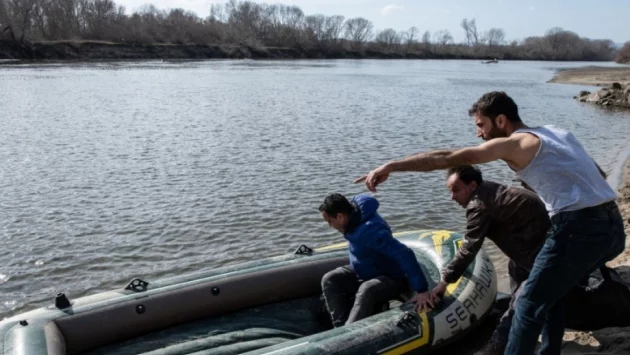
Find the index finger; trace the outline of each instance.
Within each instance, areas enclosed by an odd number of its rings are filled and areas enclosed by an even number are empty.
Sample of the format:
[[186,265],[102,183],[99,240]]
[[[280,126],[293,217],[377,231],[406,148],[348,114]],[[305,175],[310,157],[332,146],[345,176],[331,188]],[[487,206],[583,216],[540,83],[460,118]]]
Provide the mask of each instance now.
[[367,179],[367,175],[365,175],[355,180],[354,183],[359,183],[365,181]]

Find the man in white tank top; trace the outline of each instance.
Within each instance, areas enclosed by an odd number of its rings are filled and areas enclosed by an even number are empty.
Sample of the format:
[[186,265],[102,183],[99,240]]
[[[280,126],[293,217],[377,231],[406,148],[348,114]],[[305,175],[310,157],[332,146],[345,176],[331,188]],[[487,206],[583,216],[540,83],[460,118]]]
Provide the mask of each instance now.
[[536,259],[527,281],[517,302],[505,355],[532,355],[542,330],[542,344],[539,354],[550,355],[560,354],[564,329],[564,309],[561,300],[574,285],[625,250],[626,237],[622,219],[616,203],[617,194],[601,175],[597,166],[571,132],[553,126],[527,127],[519,117],[517,105],[506,93],[497,91],[484,94],[469,110],[477,129],[477,136],[485,140],[481,145],[457,150],[442,150],[416,154],[402,159],[390,161],[359,178],[354,182],[364,182],[370,191],[375,192],[377,186],[387,180],[391,172],[425,172],[450,168],[463,165],[480,164],[502,159],[543,201],[551,219],[552,227],[543,246]]

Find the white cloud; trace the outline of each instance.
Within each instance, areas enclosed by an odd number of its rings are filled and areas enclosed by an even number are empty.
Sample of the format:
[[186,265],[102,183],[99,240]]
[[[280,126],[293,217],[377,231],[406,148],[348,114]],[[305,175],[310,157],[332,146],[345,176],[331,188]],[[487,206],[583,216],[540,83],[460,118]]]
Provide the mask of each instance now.
[[530,6],[529,9],[530,11],[534,11],[535,10],[535,6]]
[[381,14],[385,16],[386,16],[395,11],[399,11],[404,9],[404,7],[400,5],[397,5],[391,4],[386,6],[381,9]]

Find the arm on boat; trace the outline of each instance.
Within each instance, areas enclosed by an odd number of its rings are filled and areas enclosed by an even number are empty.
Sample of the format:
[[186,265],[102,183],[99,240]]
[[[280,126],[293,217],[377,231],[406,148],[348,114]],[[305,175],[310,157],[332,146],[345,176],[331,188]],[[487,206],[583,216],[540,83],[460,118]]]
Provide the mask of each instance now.
[[457,253],[455,257],[446,267],[443,271],[443,281],[447,283],[454,283],[462,276],[465,270],[474,259],[481,248],[487,234],[490,224],[490,219],[482,209],[476,207],[467,210],[467,229],[463,244]]
[[428,291],[428,283],[422,271],[415,255],[410,248],[393,237],[388,230],[383,229],[376,234],[370,241],[369,246],[374,249],[385,255],[389,258],[396,261],[403,271],[407,276],[410,285],[413,290],[419,293],[422,293]]

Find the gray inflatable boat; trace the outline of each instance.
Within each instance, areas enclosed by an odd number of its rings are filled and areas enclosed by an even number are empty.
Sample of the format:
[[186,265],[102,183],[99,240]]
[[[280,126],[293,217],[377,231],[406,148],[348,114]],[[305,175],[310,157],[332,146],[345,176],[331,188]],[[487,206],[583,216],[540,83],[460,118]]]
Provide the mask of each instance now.
[[[321,301],[321,278],[328,271],[348,263],[347,244],[342,243],[314,250],[302,245],[293,253],[158,281],[134,279],[125,288],[74,299],[60,293],[49,306],[19,314],[0,322],[0,354],[12,355],[137,354],[247,354],[251,355],[274,354],[397,354],[411,353],[426,354],[454,341],[477,325],[491,310],[497,291],[497,280],[494,267],[488,255],[482,250],[460,280],[450,285],[443,302],[433,311],[418,313],[404,300],[411,295],[404,295],[386,305],[373,316],[340,328],[332,328]],[[440,269],[454,257],[462,242],[462,234],[443,230],[427,231],[423,230],[398,233],[394,236],[413,249],[432,287],[440,280]]]

